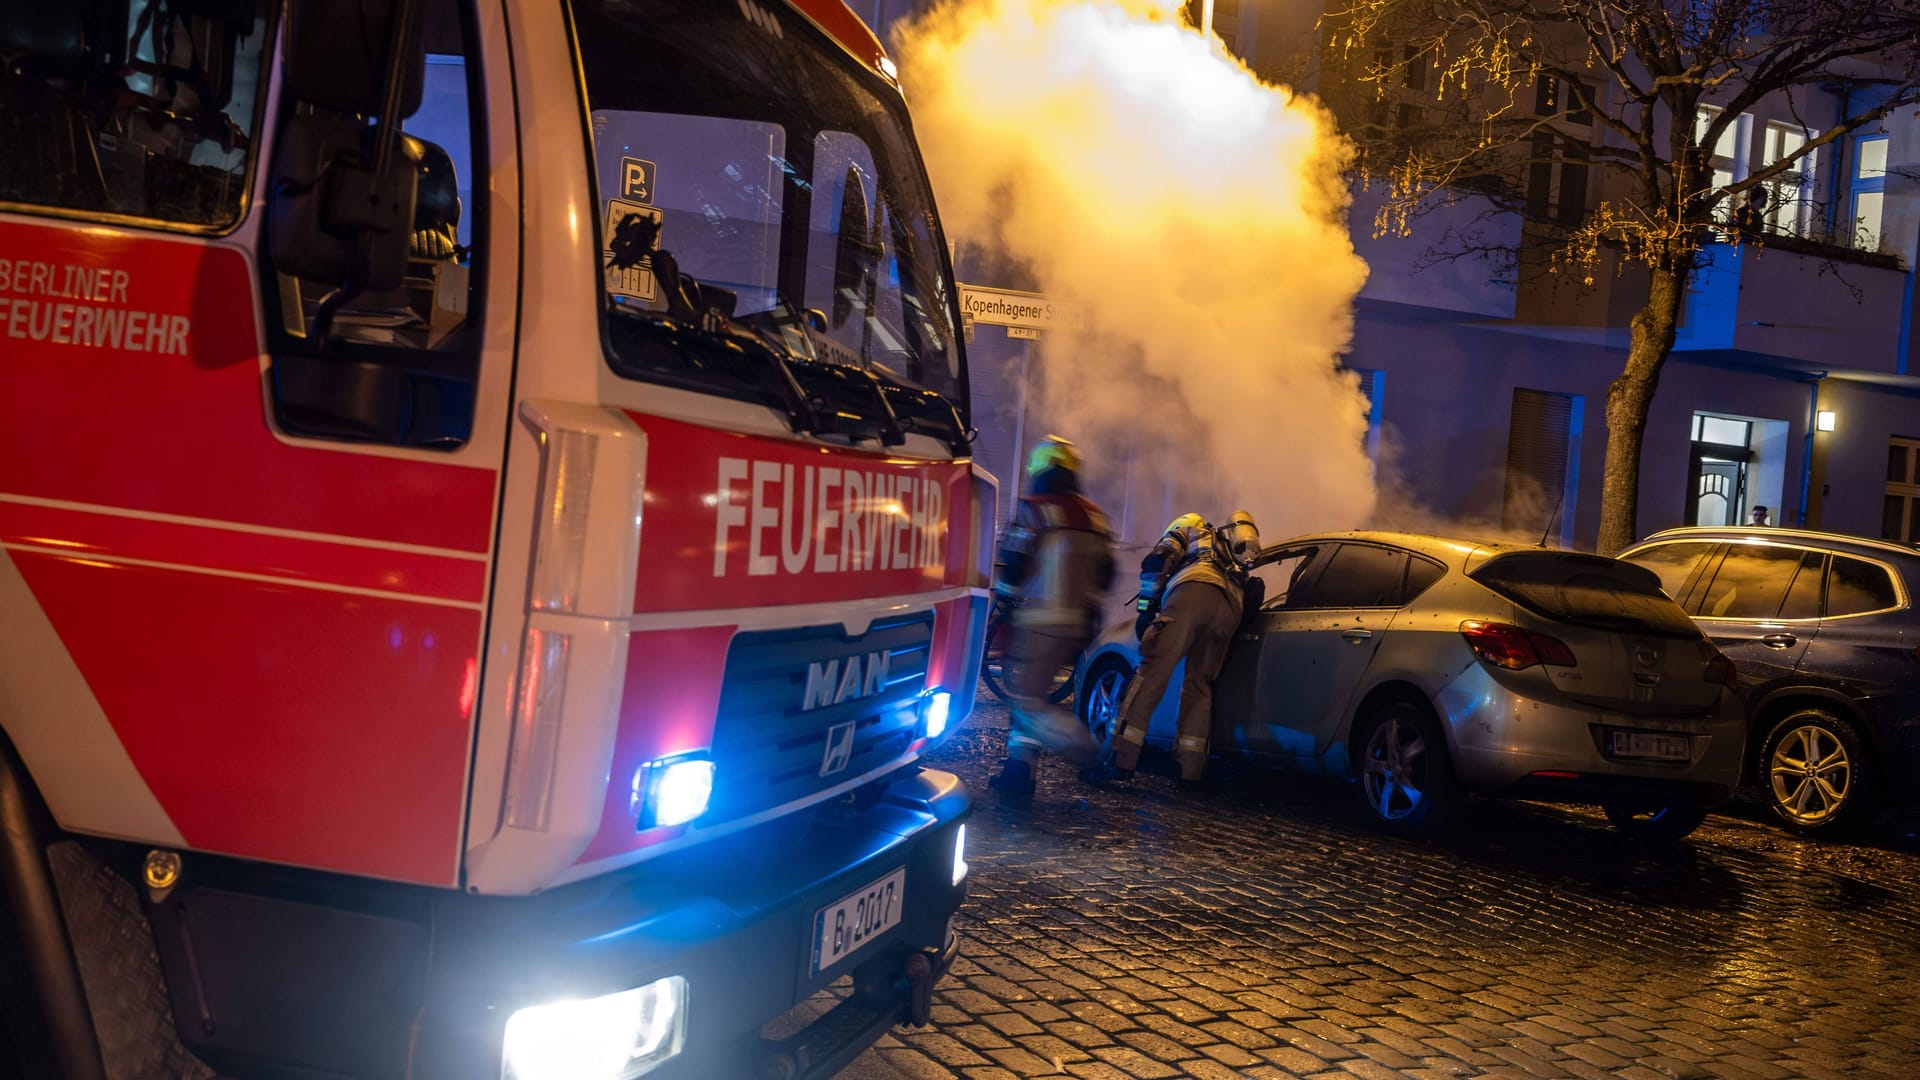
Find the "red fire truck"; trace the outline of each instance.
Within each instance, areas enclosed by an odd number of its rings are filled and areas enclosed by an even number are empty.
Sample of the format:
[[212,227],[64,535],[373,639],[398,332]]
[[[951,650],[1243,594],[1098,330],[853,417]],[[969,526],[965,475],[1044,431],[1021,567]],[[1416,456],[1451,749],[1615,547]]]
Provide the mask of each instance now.
[[971,707],[985,613],[995,481],[970,462],[967,380],[950,259],[890,60],[839,0],[27,0],[0,5],[0,1076],[551,1078],[827,1076],[896,1021],[925,1021],[930,989],[952,960],[964,875],[965,789],[918,761]]

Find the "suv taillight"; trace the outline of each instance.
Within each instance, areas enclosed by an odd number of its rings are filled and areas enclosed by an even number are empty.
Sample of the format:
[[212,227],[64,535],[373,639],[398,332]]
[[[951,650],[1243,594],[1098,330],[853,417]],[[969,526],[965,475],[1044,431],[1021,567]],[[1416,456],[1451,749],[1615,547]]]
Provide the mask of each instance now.
[[1532,633],[1515,625],[1467,619],[1460,624],[1460,631],[1476,655],[1484,661],[1507,670],[1520,670],[1537,665],[1576,667],[1577,661],[1569,647],[1558,639],[1544,634]]

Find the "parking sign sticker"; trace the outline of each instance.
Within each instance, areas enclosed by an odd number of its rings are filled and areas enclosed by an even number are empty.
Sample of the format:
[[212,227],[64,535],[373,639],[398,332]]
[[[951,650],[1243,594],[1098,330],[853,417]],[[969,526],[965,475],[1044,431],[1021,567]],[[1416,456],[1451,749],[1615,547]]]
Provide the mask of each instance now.
[[652,204],[655,187],[656,166],[654,162],[631,157],[622,157],[621,162],[621,198],[644,204]]

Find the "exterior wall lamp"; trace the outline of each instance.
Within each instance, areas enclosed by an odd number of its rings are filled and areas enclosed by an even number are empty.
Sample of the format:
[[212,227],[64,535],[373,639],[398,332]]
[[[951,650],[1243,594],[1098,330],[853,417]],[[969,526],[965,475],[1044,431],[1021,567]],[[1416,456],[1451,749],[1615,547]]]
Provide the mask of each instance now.
[[1816,412],[1816,429],[1821,432],[1832,432],[1836,430],[1837,418],[1835,411],[1821,410]]

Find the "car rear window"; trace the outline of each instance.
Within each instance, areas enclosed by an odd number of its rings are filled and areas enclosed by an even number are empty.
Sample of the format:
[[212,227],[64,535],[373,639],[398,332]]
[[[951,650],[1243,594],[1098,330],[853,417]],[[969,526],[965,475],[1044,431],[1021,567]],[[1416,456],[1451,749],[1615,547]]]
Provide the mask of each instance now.
[[1407,553],[1394,549],[1349,543],[1337,547],[1329,563],[1309,590],[1304,606],[1314,608],[1395,607],[1401,605],[1408,560]]
[[1614,559],[1566,552],[1515,552],[1495,557],[1470,575],[1474,580],[1537,615],[1571,623],[1610,629],[1694,638],[1699,632],[1683,610],[1663,592],[1660,578],[1645,568]]
[[1836,555],[1833,561],[1827,596],[1826,615],[1835,616],[1887,610],[1899,606],[1898,594],[1888,572],[1880,566],[1858,559]]
[[1780,546],[1739,544],[1731,547],[1694,604],[1694,613],[1702,618],[1747,619],[1772,619],[1778,617],[1784,600],[1802,565],[1802,549]]
[[1625,560],[1648,569],[1657,575],[1665,591],[1677,601],[1683,600],[1683,590],[1701,561],[1714,552],[1718,542],[1691,541],[1656,545],[1622,556]]

